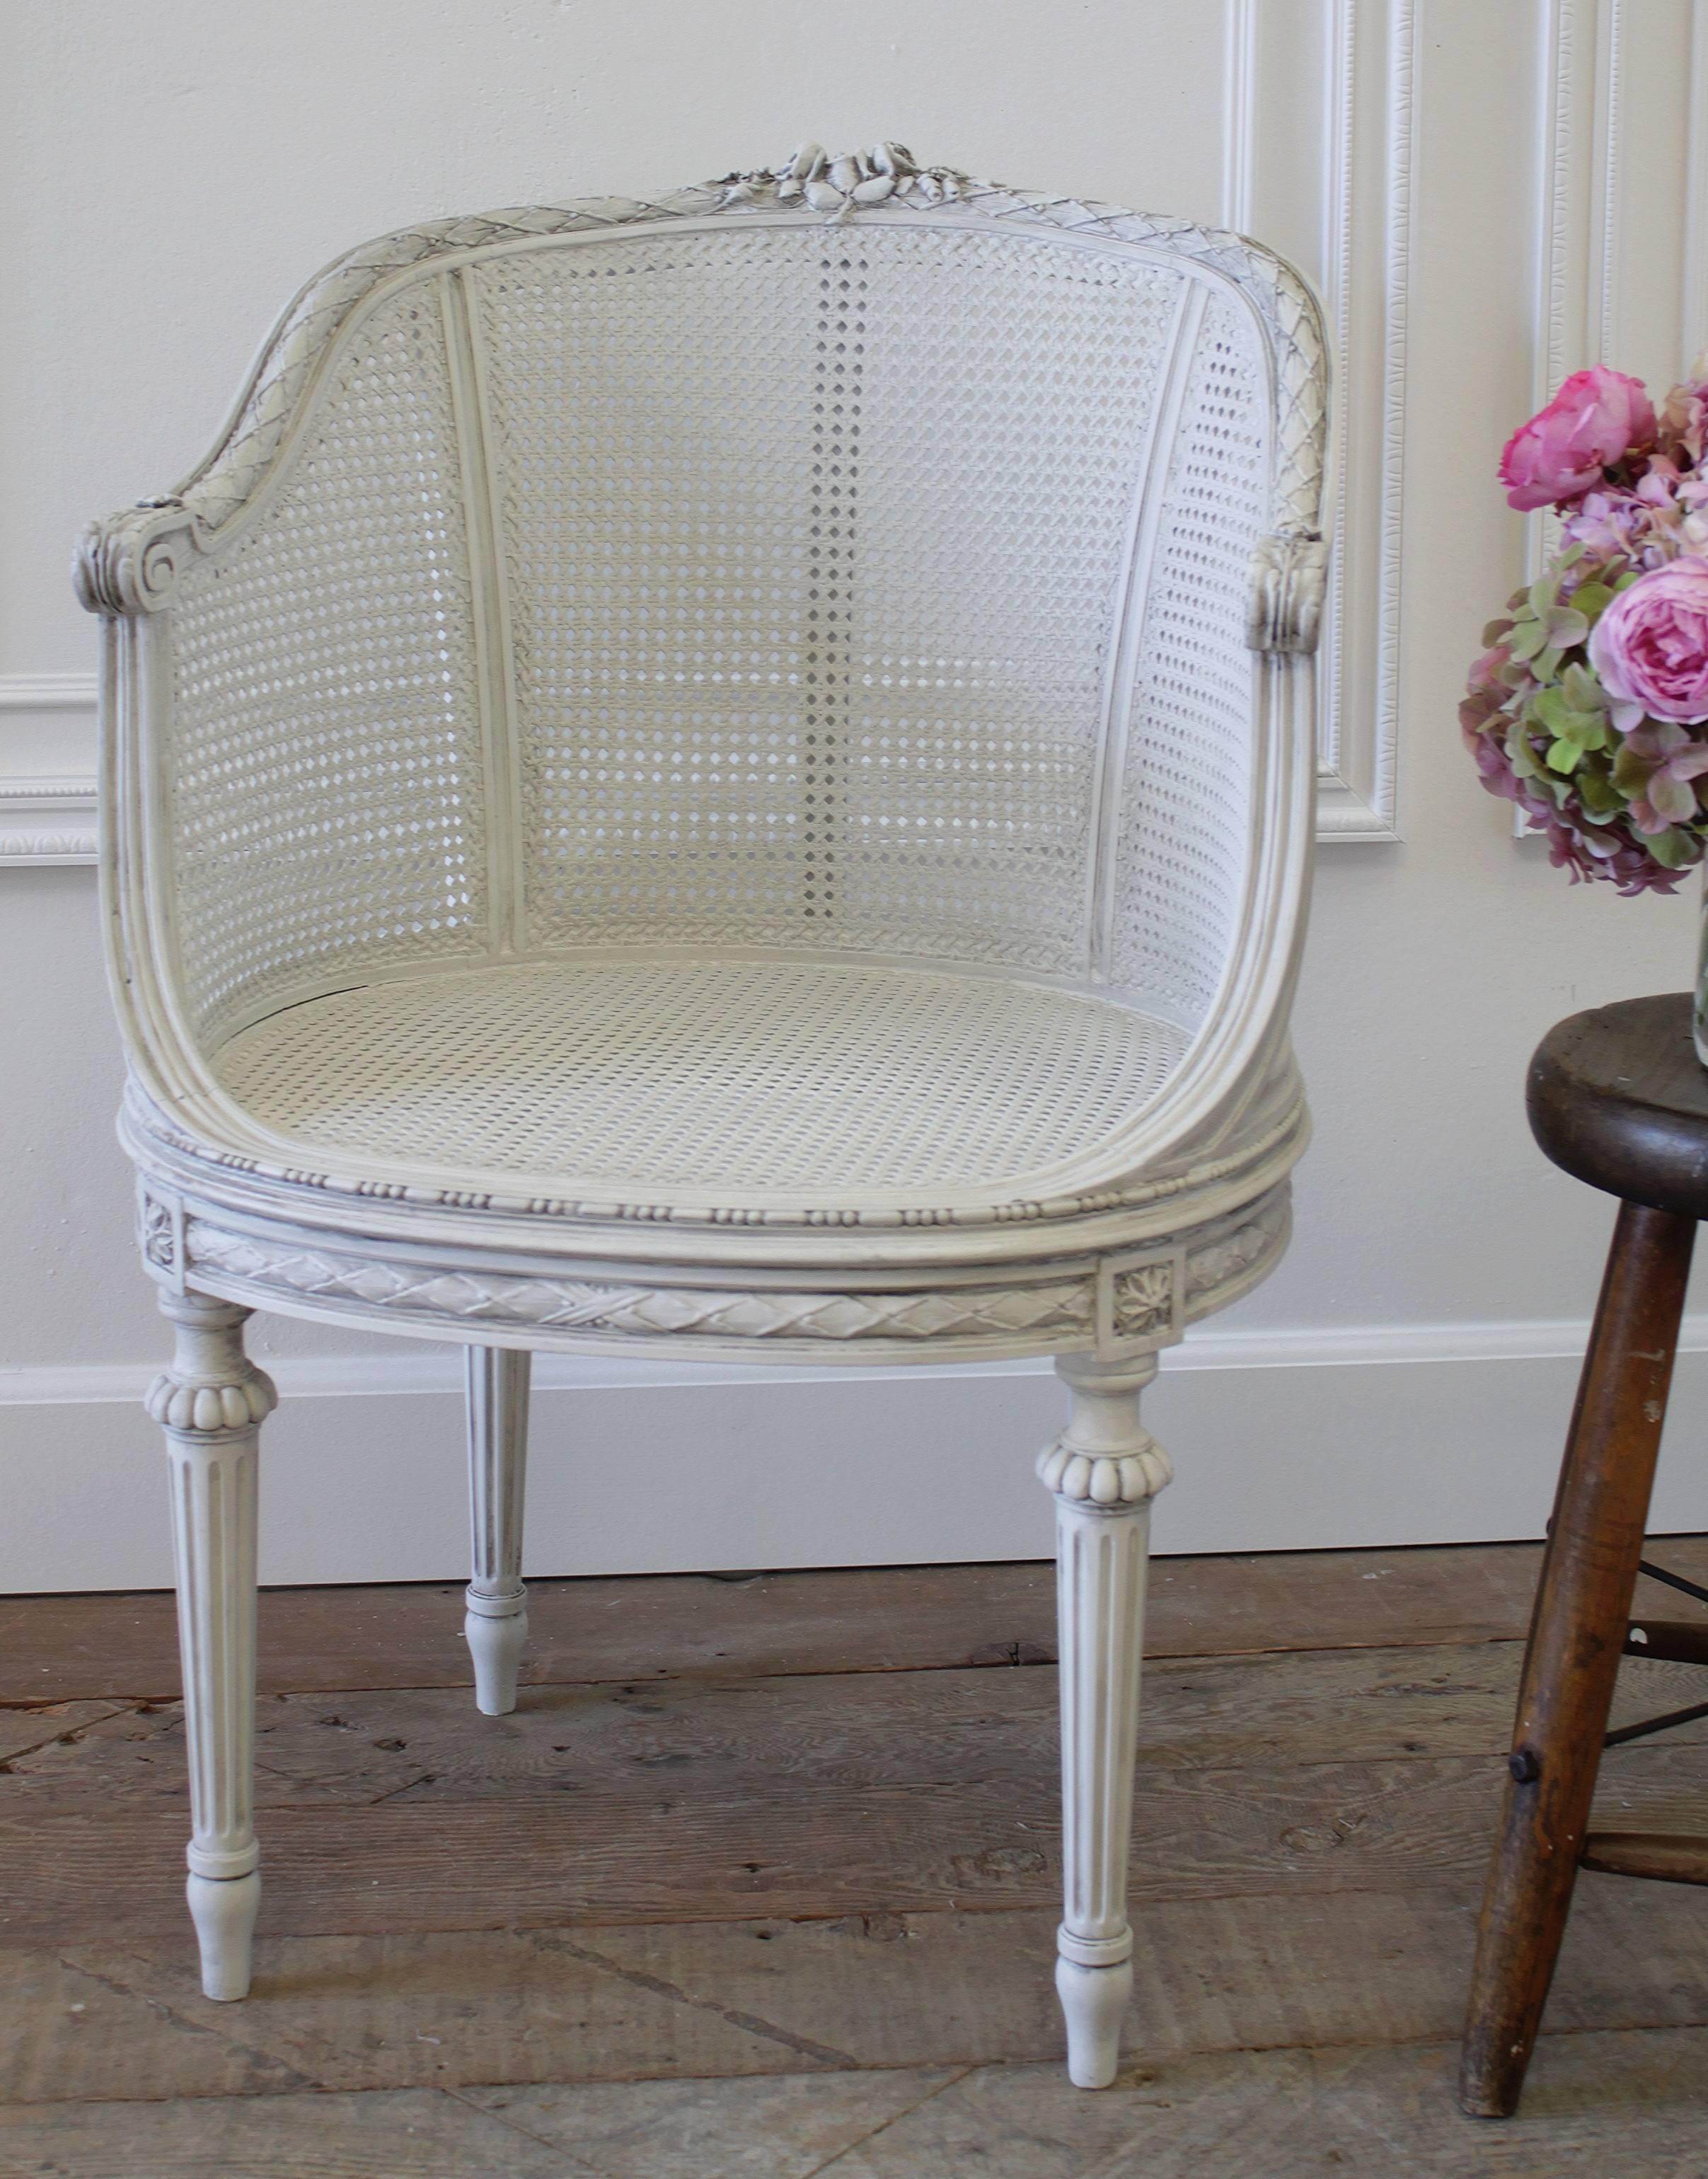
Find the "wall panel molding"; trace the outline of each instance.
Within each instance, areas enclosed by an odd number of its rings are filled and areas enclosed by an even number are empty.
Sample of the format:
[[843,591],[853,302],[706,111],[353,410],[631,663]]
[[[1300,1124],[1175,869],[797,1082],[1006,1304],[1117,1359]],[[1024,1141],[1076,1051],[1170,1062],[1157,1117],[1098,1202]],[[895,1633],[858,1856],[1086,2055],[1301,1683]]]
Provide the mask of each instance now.
[[0,675],[0,715],[20,712],[62,711],[93,712],[97,701],[97,678],[92,673],[60,673]]
[[1658,392],[1678,376],[1708,339],[1708,8],[1703,0],[1539,0],[1536,283],[1533,391],[1539,406],[1571,371],[1598,363],[1637,373]]
[[[0,870],[93,863],[96,856],[96,783],[86,756],[97,698],[96,676],[61,672],[0,676]],[[33,757],[47,751],[52,768],[37,761],[24,765],[8,746],[27,734]]]
[[[1644,376],[1658,398],[1708,341],[1708,0],[1537,0],[1536,237],[1531,410],[1541,409],[1572,372],[1599,364]],[[1525,579],[1534,582],[1559,542],[1558,520],[1545,508],[1526,517]],[[1519,837],[1538,828],[1515,810],[1512,830]]]
[[1229,0],[1224,94],[1224,221],[1283,250],[1315,281],[1326,308],[1336,371],[1331,491],[1336,541],[1320,661],[1318,837],[1324,840],[1396,839],[1396,768],[1407,305],[1410,264],[1415,23],[1414,0]]

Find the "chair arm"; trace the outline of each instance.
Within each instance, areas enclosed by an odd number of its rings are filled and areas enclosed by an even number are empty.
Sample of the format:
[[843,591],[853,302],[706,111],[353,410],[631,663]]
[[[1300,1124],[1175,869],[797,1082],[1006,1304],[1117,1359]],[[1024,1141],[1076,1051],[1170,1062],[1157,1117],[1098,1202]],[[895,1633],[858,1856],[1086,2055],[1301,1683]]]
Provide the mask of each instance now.
[[180,497],[172,496],[143,501],[89,524],[77,541],[71,571],[78,600],[90,612],[111,617],[151,612],[166,603],[176,583],[194,559],[211,547],[204,525]]

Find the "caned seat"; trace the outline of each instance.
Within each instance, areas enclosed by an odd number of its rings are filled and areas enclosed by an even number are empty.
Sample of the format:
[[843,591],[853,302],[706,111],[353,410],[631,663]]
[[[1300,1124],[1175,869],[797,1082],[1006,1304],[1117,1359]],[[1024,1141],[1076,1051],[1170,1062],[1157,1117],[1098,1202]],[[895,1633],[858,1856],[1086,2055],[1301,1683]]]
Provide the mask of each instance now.
[[1039,1466],[1059,1512],[1066,1907],[1058,1970],[1076,2080],[1109,2079],[1131,1967],[1124,1887],[1147,1505],[1169,1470],[1136,1413],[1159,1350],[1260,1279],[1282,1253],[1306,1115],[1286,1035],[1310,853],[1326,372],[1317,309],[1295,274],[1255,244],[1173,221],[978,183],[889,145],[841,160],[816,151],[650,202],[610,200],[441,221],[359,248],[311,281],[280,321],[211,455],[178,490],[94,526],[79,549],[79,592],[104,620],[104,864],[114,991],[131,1067],[120,1130],[139,1171],[140,1245],[179,1346],[150,1397],[172,1454],[191,1757],[190,1894],[211,1995],[244,1994],[259,1884],[249,1796],[256,1437],[273,1389],[242,1353],[242,1321],[258,1305],[467,1345],[475,1558],[465,1618],[482,1710],[512,1708],[526,1621],[519,1567],[528,1354],[539,1347],[857,1363],[1056,1355],[1072,1412]]
[[514,1187],[632,1202],[652,1191],[714,1189],[729,1202],[832,1206],[860,1190],[895,1195],[980,1189],[994,1200],[1038,1192],[1075,1152],[1097,1154],[1117,1127],[1136,1117],[1163,1085],[1188,1040],[1175,1026],[1088,994],[922,969],[760,958],[660,959],[637,958],[486,966],[348,989],[273,1013],[232,1038],[214,1057],[216,1079],[255,1121],[316,1151],[341,1153],[464,1188]]

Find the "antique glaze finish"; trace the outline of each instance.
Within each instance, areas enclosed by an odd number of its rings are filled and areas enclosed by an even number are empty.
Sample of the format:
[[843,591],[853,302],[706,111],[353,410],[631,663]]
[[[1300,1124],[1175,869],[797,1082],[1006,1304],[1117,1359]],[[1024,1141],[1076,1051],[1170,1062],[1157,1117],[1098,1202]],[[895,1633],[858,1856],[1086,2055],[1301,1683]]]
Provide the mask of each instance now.
[[511,210],[388,235],[312,280],[281,321],[212,455],[178,491],[95,525],[79,548],[79,594],[104,619],[103,872],[113,986],[131,1066],[120,1131],[138,1169],[140,1251],[169,1314],[215,1310],[218,1359],[182,1362],[154,1402],[171,1441],[230,1481],[183,1495],[179,1565],[199,1783],[193,1883],[244,1886],[196,1907],[209,1994],[244,1994],[255,1884],[243,1713],[253,1681],[253,1471],[260,1396],[237,1327],[257,1306],[468,1345],[474,1562],[466,1622],[482,1710],[511,1709],[526,1620],[520,1562],[528,1353],[537,1350],[861,1364],[1059,1356],[1072,1415],[1040,1466],[1059,1519],[1066,1899],[1059,1979],[1076,2082],[1109,2083],[1131,1969],[1125,1885],[1148,1508],[1169,1467],[1137,1414],[1158,1350],[1265,1276],[1287,1244],[1289,1176],[1309,1125],[1286,1031],[1308,890],[1327,371],[1317,305],[1290,267],[1238,236],[977,181],[888,145],[838,159],[817,150],[660,200]]

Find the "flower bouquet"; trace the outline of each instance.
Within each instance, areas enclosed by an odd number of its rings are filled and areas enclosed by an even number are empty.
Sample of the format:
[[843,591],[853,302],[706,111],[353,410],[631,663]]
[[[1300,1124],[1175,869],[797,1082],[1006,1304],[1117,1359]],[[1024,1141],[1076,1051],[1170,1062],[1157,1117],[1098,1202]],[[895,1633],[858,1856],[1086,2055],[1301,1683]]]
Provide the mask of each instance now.
[[[1548,839],[1551,861],[1578,879],[1606,879],[1623,893],[1674,890],[1708,843],[1708,356],[1656,412],[1641,381],[1602,367],[1574,373],[1549,404],[1508,442],[1499,467],[1511,506],[1524,511],[1553,506],[1561,518],[1559,543],[1538,580],[1508,600],[1506,613],[1488,623],[1459,712],[1463,733],[1488,790],[1516,803]],[[1699,1055],[1708,1064],[1708,1024],[1700,972],[1695,1032]]]

